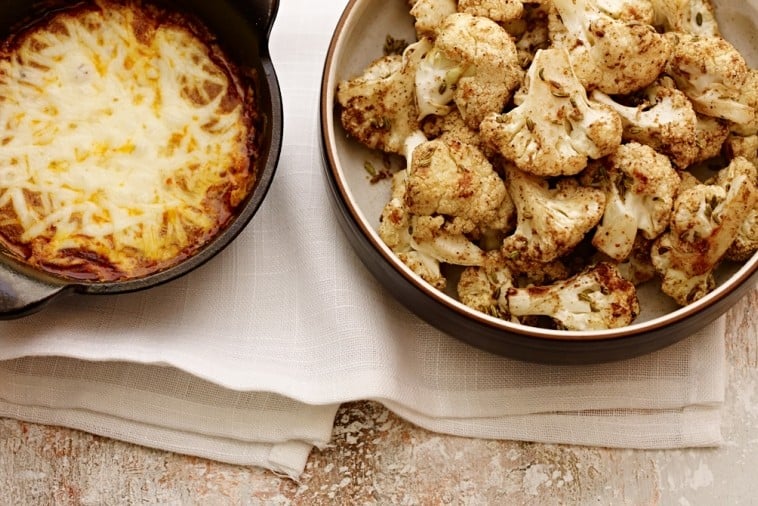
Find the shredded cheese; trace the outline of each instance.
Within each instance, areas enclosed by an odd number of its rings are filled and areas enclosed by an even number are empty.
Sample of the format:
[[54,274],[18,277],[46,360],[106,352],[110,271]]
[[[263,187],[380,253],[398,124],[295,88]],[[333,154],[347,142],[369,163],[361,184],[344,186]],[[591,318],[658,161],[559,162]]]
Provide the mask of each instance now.
[[[4,238],[30,247],[41,264],[66,264],[71,251],[90,252],[126,277],[148,265],[162,265],[198,246],[192,241],[204,240],[220,226],[221,211],[241,202],[249,186],[246,110],[226,69],[219,66],[211,56],[209,47],[188,29],[178,25],[153,22],[134,6],[99,2],[95,8],[61,13],[55,18],[30,30],[0,61],[0,209],[10,209],[21,232],[16,238]],[[208,200],[215,197],[229,200],[219,203]]]

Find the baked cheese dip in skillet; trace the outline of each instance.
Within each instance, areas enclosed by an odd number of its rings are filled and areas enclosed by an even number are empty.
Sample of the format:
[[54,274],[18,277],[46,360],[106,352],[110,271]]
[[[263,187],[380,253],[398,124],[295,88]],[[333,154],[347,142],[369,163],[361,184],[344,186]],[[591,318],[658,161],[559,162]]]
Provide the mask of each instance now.
[[[267,35],[277,8],[276,2],[222,2],[216,7],[130,0],[97,0],[57,3],[18,19],[0,46],[0,259],[0,311],[7,317],[21,316],[40,308],[50,297],[67,290],[92,293],[115,293],[146,288],[172,279],[203,263],[230,242],[252,217],[270,184],[281,144],[281,102],[273,68],[262,68],[260,61],[267,59]],[[236,20],[220,33],[221,19],[230,15]],[[251,61],[244,61],[246,51],[255,54]]]

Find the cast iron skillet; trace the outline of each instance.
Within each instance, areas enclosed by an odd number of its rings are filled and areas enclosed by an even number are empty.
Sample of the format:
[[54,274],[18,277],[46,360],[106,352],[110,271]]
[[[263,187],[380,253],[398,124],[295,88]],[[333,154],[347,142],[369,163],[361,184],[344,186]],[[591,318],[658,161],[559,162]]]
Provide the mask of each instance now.
[[[257,161],[255,186],[231,223],[209,243],[194,255],[170,268],[142,278],[115,282],[91,284],[62,279],[32,268],[0,252],[0,319],[18,318],[38,311],[55,298],[65,293],[98,294],[124,293],[153,287],[181,276],[203,264],[222,250],[238,235],[251,219],[261,204],[273,179],[281,150],[283,121],[281,94],[268,49],[268,37],[278,10],[279,0],[163,0],[163,4],[175,4],[179,10],[195,16],[203,22],[217,38],[219,43],[229,57],[242,69],[252,69],[254,76],[257,107],[262,121],[258,131],[259,157]],[[1,0],[0,5],[0,39],[5,39],[9,34],[51,6],[51,1]],[[77,0],[54,4],[75,5]]]

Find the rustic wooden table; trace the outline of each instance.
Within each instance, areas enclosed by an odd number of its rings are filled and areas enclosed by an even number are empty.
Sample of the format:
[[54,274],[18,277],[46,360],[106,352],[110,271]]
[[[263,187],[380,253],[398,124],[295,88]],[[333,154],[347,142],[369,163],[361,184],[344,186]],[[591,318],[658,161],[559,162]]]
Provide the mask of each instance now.
[[221,504],[584,504],[675,504],[683,506],[701,504],[758,504],[755,482],[758,459],[758,318],[758,288],[742,300],[727,316],[728,388],[723,413],[724,446],[717,449],[661,451],[631,451],[469,439],[434,434],[411,425],[374,403],[360,402],[344,405],[337,414],[332,443],[325,450],[313,452],[299,483],[256,468],[238,467],[144,448],[65,429],[0,419],[0,504],[26,505]]

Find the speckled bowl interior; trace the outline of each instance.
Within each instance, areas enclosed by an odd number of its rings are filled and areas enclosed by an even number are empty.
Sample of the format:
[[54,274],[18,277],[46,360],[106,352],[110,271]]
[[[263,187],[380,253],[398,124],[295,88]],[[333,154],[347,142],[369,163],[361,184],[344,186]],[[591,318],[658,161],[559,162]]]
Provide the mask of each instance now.
[[[336,29],[325,65],[322,85],[321,122],[326,174],[343,228],[367,267],[407,307],[440,329],[473,345],[501,354],[534,361],[565,363],[592,362],[620,359],[653,351],[684,338],[724,313],[743,295],[754,286],[758,275],[758,254],[743,264],[725,263],[717,273],[718,287],[706,297],[681,309],[652,282],[639,288],[642,312],[633,325],[622,329],[584,332],[545,330],[502,321],[470,309],[451,296],[430,287],[398,259],[380,239],[377,232],[382,209],[390,195],[390,180],[372,183],[364,167],[366,161],[382,167],[383,155],[364,148],[346,136],[335,113],[335,89],[339,81],[359,75],[370,62],[381,55],[386,35],[414,41],[413,21],[408,12],[407,2],[400,0],[351,0]],[[726,0],[716,0],[719,18],[725,37],[737,46],[752,66],[758,66],[758,0],[737,3]]]

